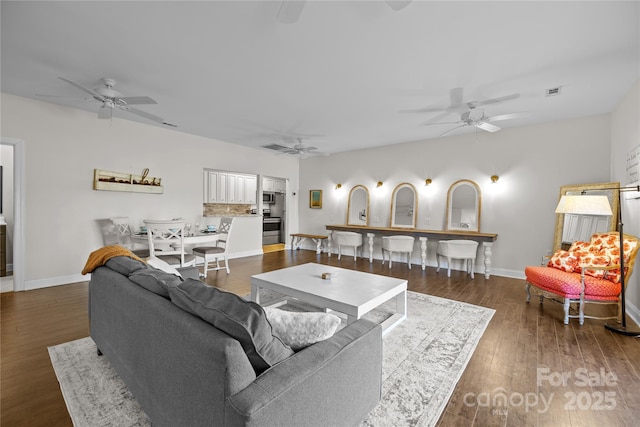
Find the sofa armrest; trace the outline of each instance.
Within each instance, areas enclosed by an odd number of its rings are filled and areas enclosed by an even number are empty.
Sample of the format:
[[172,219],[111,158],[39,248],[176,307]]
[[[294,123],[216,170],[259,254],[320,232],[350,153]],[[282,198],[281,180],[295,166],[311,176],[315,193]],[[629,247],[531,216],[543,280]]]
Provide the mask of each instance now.
[[381,399],[382,367],[382,342],[380,325],[366,320],[360,319],[339,331],[332,337],[304,349],[266,371],[247,387],[229,398],[226,404],[225,425],[263,426],[268,425],[326,426],[331,425],[358,425]]
[[199,280],[199,271],[196,267],[192,266],[188,267],[181,267],[176,269],[180,272],[180,273],[184,279],[193,278],[191,279]]

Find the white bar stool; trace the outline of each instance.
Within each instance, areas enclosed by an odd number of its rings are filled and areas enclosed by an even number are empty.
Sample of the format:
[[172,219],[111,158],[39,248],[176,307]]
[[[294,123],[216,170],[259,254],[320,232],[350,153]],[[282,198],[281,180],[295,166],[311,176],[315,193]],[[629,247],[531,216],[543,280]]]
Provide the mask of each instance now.
[[411,269],[411,257],[415,239],[411,236],[398,235],[400,236],[383,236],[382,241],[382,263],[384,266],[385,258],[385,250],[389,256],[389,268],[392,269],[392,258],[394,252],[401,253],[406,253],[407,257],[407,264],[409,269]]
[[470,273],[472,280],[474,277],[474,269],[477,250],[478,242],[469,240],[444,240],[438,242],[436,259],[437,257],[437,273],[440,269],[440,257],[446,257],[448,265],[448,277],[450,277],[451,269],[451,259],[460,259],[464,261],[467,273]]
[[344,246],[349,247],[353,247],[354,255],[354,262],[357,258],[357,248],[361,246],[363,242],[362,235],[359,233],[342,231],[338,231],[333,233],[334,241],[338,248],[338,260],[341,260],[342,248]]

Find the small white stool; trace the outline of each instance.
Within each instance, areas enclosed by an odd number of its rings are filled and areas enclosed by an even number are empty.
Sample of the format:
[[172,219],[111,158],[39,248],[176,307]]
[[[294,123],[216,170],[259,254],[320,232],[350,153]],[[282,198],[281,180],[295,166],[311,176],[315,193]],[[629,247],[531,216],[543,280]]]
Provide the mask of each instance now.
[[450,277],[451,269],[451,259],[460,259],[465,262],[466,272],[471,275],[472,280],[474,277],[474,268],[478,244],[478,242],[469,240],[444,240],[438,242],[436,259],[437,257],[437,273],[440,269],[440,257],[446,257],[448,264],[448,277]]
[[411,255],[413,251],[414,241],[414,237],[401,235],[399,236],[383,236],[382,241],[382,263],[384,266],[385,258],[385,250],[389,256],[389,268],[392,269],[392,257],[394,252],[401,253],[406,253],[407,257],[407,264],[409,269],[411,269]]
[[338,247],[338,260],[340,260],[343,246],[349,247],[353,247],[354,255],[354,262],[357,258],[357,248],[362,246],[363,241],[361,233],[338,231],[333,233],[333,239]]

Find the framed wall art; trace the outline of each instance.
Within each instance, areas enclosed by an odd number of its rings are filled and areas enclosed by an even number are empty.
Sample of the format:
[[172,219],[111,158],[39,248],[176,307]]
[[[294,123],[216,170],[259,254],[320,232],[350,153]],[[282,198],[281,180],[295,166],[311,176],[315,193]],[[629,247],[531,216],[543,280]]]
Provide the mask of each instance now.
[[310,190],[309,205],[310,208],[319,209],[323,208],[322,207],[322,190]]

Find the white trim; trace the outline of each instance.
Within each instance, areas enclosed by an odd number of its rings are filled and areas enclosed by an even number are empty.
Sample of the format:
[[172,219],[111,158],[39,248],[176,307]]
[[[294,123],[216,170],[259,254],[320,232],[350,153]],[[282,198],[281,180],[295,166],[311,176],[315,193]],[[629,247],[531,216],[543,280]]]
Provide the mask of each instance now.
[[74,275],[62,276],[51,278],[39,279],[25,282],[25,290],[32,290],[63,285],[81,282],[85,282],[90,280],[91,276],[90,274],[87,275],[75,274]]
[[14,149],[14,212],[13,245],[13,291],[25,291],[25,286],[26,258],[25,251],[25,226],[24,222],[25,214],[25,146],[25,141],[15,138],[0,137],[0,145],[12,145]]

